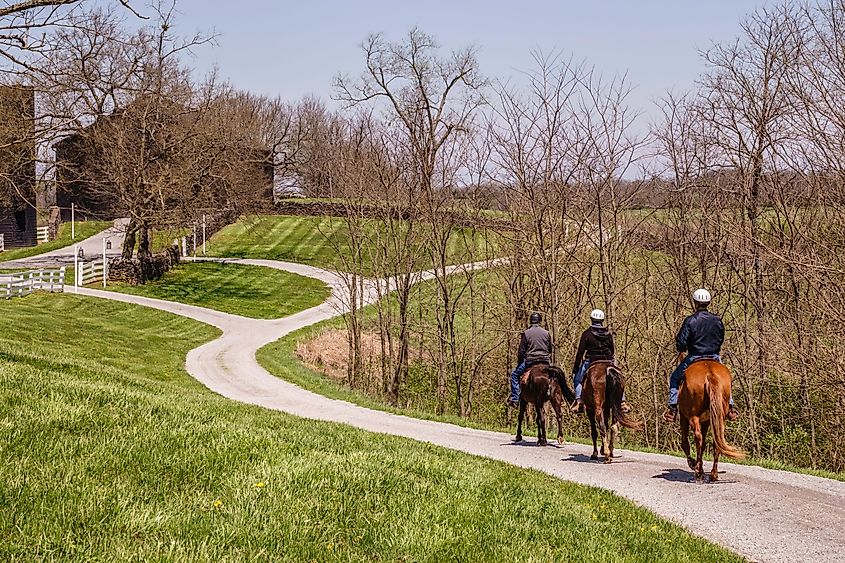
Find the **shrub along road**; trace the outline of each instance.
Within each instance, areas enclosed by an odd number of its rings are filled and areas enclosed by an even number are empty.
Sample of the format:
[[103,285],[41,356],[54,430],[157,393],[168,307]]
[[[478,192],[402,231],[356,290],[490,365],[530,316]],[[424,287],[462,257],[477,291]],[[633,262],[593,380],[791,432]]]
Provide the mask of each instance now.
[[838,561],[845,550],[845,482],[751,466],[720,464],[723,474],[718,484],[695,485],[683,459],[666,455],[620,450],[613,464],[605,465],[588,461],[592,448],[577,444],[539,448],[530,443],[513,444],[511,435],[410,418],[330,399],[305,390],[271,375],[256,362],[256,350],[290,332],[343,313],[343,280],[331,272],[304,265],[270,260],[231,260],[240,264],[268,266],[319,279],[334,289],[332,297],[319,306],[277,320],[255,320],[183,304],[89,289],[80,289],[81,294],[154,307],[205,322],[222,329],[222,336],[188,352],[186,366],[191,375],[215,392],[232,399],[309,418],[344,423],[367,430],[411,438],[537,470],[574,482],[606,488],[686,527],[690,531],[725,546],[755,561]]

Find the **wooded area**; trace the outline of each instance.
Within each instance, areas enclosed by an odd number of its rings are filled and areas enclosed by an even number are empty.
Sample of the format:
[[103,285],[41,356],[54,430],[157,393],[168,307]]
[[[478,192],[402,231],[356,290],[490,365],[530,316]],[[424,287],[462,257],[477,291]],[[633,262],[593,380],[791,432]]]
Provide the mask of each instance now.
[[[516,340],[532,309],[543,312],[557,346],[555,360],[569,371],[578,337],[594,306],[606,310],[627,377],[629,398],[647,422],[645,433],[627,437],[655,447],[677,447],[677,431],[659,422],[675,354],[674,334],[691,307],[691,290],[708,286],[729,330],[723,356],[734,373],[734,394],[745,416],[733,431],[752,454],[818,468],[843,470],[841,425],[845,407],[841,288],[845,278],[845,184],[842,140],[845,136],[845,68],[842,64],[844,2],[766,7],[746,17],[738,41],[715,45],[701,54],[708,66],[694,91],[668,94],[658,102],[661,115],[644,135],[639,110],[630,106],[628,78],[606,76],[585,63],[556,54],[537,53],[526,84],[518,86],[481,76],[473,50],[446,51],[418,29],[395,43],[377,35],[363,42],[365,72],[359,77],[338,76],[335,94],[349,109],[331,116],[319,153],[321,183],[315,193],[344,201],[349,243],[337,251],[346,258],[341,269],[375,277],[394,276],[395,294],[369,311],[354,310],[347,318],[349,357],[347,384],[384,397],[393,404],[490,421],[502,421],[506,371],[514,365]],[[497,229],[482,221],[472,234],[451,219],[453,211],[505,218],[509,228]],[[417,290],[409,286],[422,254],[434,265],[435,280]],[[488,260],[493,255],[510,258],[486,272],[467,267],[451,272],[446,265]],[[364,332],[378,336],[377,371],[360,350]],[[460,257],[444,251],[457,236],[466,239]],[[353,300],[363,294],[361,279],[353,277],[349,289]],[[371,229],[374,208],[383,210],[379,229]]]

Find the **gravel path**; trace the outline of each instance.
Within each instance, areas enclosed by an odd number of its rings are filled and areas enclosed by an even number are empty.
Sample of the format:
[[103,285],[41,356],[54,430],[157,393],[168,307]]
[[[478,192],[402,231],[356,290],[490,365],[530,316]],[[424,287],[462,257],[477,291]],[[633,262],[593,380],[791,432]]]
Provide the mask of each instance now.
[[717,484],[695,485],[683,459],[667,455],[617,450],[617,458],[609,465],[589,461],[591,447],[577,444],[539,448],[531,441],[514,445],[511,435],[410,418],[356,406],[347,402],[328,399],[272,376],[256,362],[255,351],[293,331],[340,314],[345,309],[340,297],[344,282],[338,275],[310,266],[275,261],[243,259],[230,262],[267,266],[320,279],[333,288],[333,295],[326,303],[279,320],[256,320],[177,303],[80,287],[79,294],[127,302],[164,310],[216,326],[223,331],[222,336],[189,352],[186,363],[188,372],[212,390],[228,398],[314,419],[344,423],[366,430],[402,436],[541,471],[559,478],[608,489],[754,561],[845,561],[845,483],[817,477],[750,466],[719,463],[722,474]]

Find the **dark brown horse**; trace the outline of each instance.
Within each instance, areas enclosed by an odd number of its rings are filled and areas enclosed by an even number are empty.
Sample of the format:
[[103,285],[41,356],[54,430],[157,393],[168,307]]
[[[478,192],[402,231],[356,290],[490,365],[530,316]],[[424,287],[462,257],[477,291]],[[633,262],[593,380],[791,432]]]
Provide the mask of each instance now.
[[540,364],[529,367],[528,371],[523,377],[521,386],[517,433],[514,441],[522,442],[522,425],[526,409],[529,403],[534,406],[537,424],[538,446],[547,446],[545,411],[545,402],[550,401],[555,412],[558,426],[558,441],[561,445],[564,441],[562,430],[562,406],[565,400],[571,403],[574,399],[574,393],[568,386],[563,372],[559,367]]
[[[715,360],[701,360],[691,364],[685,371],[685,378],[679,390],[679,411],[682,448],[687,457],[688,466],[695,472],[696,481],[700,483],[704,481],[703,462],[702,458],[709,427],[713,425],[714,458],[710,476],[710,481],[718,481],[718,461],[721,454],[734,458],[744,457],[744,453],[727,442],[725,435],[725,421],[728,410],[731,391],[731,374],[726,366]],[[689,430],[693,430],[696,448],[696,460],[692,459],[690,453]]]
[[601,435],[602,451],[604,458],[604,463],[610,463],[613,456],[614,442],[619,433],[619,423],[628,428],[637,430],[641,428],[641,424],[629,418],[622,411],[622,397],[624,393],[624,378],[620,369],[610,361],[592,361],[584,378],[582,398],[591,427],[591,435],[594,447],[591,459],[598,460],[597,439],[599,433]]

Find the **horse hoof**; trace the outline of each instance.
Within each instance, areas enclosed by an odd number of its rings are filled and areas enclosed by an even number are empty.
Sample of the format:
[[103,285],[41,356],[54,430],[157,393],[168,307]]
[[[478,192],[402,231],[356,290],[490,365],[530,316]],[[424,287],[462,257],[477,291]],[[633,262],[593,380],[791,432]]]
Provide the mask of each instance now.
[[517,436],[514,438],[514,442],[522,442],[522,436]]
[[699,475],[696,475],[695,478],[695,482],[698,484],[704,484],[704,478],[703,474]]
[[718,474],[716,473],[710,473],[710,482],[717,482],[718,480]]
[[695,461],[691,458],[687,458],[687,462],[690,469],[694,471],[696,470],[696,465]]
[[538,441],[538,446],[543,447],[544,447],[548,445],[546,441]]
[[605,464],[609,464],[611,463],[611,459],[608,457],[606,457],[603,462]]
[[590,458],[590,460],[596,460],[598,459],[598,455],[596,454],[592,454]]

